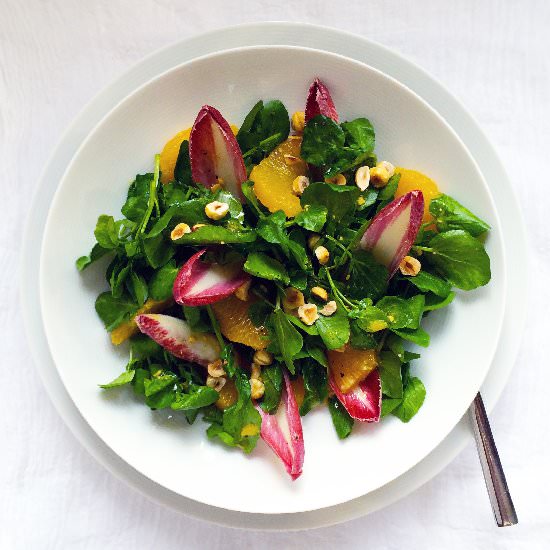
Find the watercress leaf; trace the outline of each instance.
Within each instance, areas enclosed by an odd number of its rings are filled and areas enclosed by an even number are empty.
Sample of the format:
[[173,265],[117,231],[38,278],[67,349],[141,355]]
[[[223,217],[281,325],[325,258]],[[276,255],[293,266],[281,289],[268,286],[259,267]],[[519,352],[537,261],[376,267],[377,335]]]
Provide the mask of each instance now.
[[[163,389],[151,395],[146,397],[146,405],[155,410],[166,408],[170,407],[176,396],[176,393],[172,386],[168,386]],[[148,379],[144,379],[144,383],[146,384]]]
[[315,324],[322,339],[327,349],[338,349],[348,342],[350,335],[350,323],[346,311],[341,302],[337,301],[337,311],[332,315],[327,317],[320,315]]
[[180,146],[176,163],[174,169],[174,179],[177,181],[186,185],[192,185],[193,183],[191,172],[190,160],[189,151],[189,140],[183,140]]
[[392,329],[402,329],[400,328],[414,329],[418,328],[424,308],[425,299],[424,295],[420,294],[413,297],[406,299],[396,296],[386,296],[377,302],[376,306],[386,314],[389,324]]
[[281,397],[282,392],[283,378],[282,369],[280,365],[276,363],[262,368],[262,378],[265,388],[264,396],[261,405],[262,409],[269,414],[273,414],[277,411]]
[[145,380],[144,383],[145,392],[145,396],[148,397],[168,387],[173,387],[178,378],[173,374],[165,374],[154,378]]
[[149,376],[149,372],[145,369],[141,368],[134,369],[135,375],[132,382],[133,387],[135,395],[145,396],[145,389],[144,385],[145,381]]
[[318,115],[308,121],[304,130],[300,156],[305,161],[312,165],[320,167],[333,164],[340,158],[345,142],[345,134],[341,127],[331,119],[322,115]]
[[126,259],[117,259],[117,260],[110,273],[109,282],[113,296],[117,298],[121,297],[124,290],[124,284],[131,270],[131,264],[126,261]]
[[339,439],[344,439],[350,435],[354,424],[354,421],[337,398],[334,396],[328,400],[328,406],[332,421]]
[[408,380],[403,392],[403,397],[400,403],[392,412],[397,417],[404,422],[409,422],[415,415],[423,404],[426,393],[425,387],[419,378],[411,377]]
[[430,340],[429,334],[425,330],[420,327],[416,329],[397,329],[391,328],[392,331],[399,336],[404,339],[412,342],[423,347],[428,347]]
[[192,232],[185,234],[174,242],[176,245],[191,245],[220,244],[250,243],[256,241],[256,232],[252,230],[236,230],[214,225],[207,225],[198,228]]
[[149,285],[149,292],[152,299],[161,301],[166,300],[172,297],[173,285],[176,277],[179,270],[176,266],[175,260],[171,260],[159,269],[152,275]]
[[431,239],[428,246],[430,250],[426,250],[423,255],[426,261],[436,269],[438,273],[453,285],[463,290],[471,290],[488,283],[491,277],[490,260],[482,243],[465,231],[461,230],[452,230],[437,235]]
[[156,269],[160,268],[170,260],[175,255],[175,249],[173,245],[164,238],[163,234],[159,234],[156,236],[143,239],[143,247],[145,255],[150,266]]
[[372,333],[386,329],[389,324],[389,320],[387,314],[381,309],[379,307],[367,305],[359,309],[352,310],[349,314],[357,319],[356,323],[358,327],[362,329],[363,331]]
[[98,260],[111,251],[110,249],[102,247],[98,242],[93,247],[91,251],[89,256],[83,256],[79,257],[76,261],[76,266],[78,271],[82,271],[87,267],[94,262]]
[[334,227],[338,225],[347,223],[351,218],[355,211],[360,190],[354,186],[342,186],[324,183],[325,182],[314,182],[307,187],[302,195],[300,201],[304,210],[307,205],[313,205],[324,206],[327,210],[327,221]]
[[256,229],[258,235],[266,241],[272,244],[278,244],[282,245],[284,253],[288,255],[288,236],[285,229],[286,219],[286,215],[282,210],[278,210],[270,215],[259,220]]
[[210,326],[202,319],[201,312],[203,310],[199,307],[186,306],[182,306],[183,311],[185,319],[189,324],[192,331],[197,332],[207,332],[211,331]]
[[323,367],[328,368],[328,361],[326,357],[325,353],[322,348],[318,346],[311,343],[311,341],[306,342],[306,347],[308,355]]
[[148,285],[143,276],[137,273],[132,269],[130,272],[130,280],[129,289],[131,289],[131,295],[136,298],[137,303],[141,306],[144,304],[148,297],[149,293]]
[[352,347],[365,350],[368,349],[372,349],[377,347],[377,342],[375,338],[370,334],[365,332],[357,325],[357,321],[353,320],[350,324],[351,331],[350,338],[350,343]]
[[401,359],[391,351],[383,351],[379,353],[379,371],[383,395],[393,398],[401,398],[403,395],[403,388],[401,376]]
[[455,296],[455,292],[450,292],[447,297],[443,298],[443,299],[432,293],[426,295],[425,300],[424,312],[431,311],[443,308],[449,305],[453,300]]
[[131,221],[138,223],[143,219],[147,210],[151,183],[152,183],[154,177],[154,173],[149,173],[145,174],[138,174],[135,179],[129,187],[127,195],[127,199],[121,210],[122,214]]
[[181,205],[187,201],[189,194],[189,187],[178,181],[174,181],[162,185],[159,191],[160,202],[164,211],[168,210],[172,207]]
[[429,209],[434,219],[438,231],[443,232],[454,229],[461,229],[466,231],[476,237],[488,231],[490,226],[450,196],[443,194],[431,200]]
[[285,363],[291,374],[295,374],[295,367],[293,361],[293,357],[302,349],[303,343],[303,338],[296,328],[295,329],[288,317],[280,308],[276,308],[271,315],[269,323],[276,337],[278,347]]
[[95,308],[98,315],[103,322],[107,331],[111,332],[113,330],[123,322],[129,319],[132,314],[135,314],[139,306],[129,296],[125,295],[118,297],[114,297],[111,292],[104,292],[97,297],[95,304]]
[[130,343],[130,348],[131,356],[133,360],[141,361],[158,356],[162,354],[162,347],[146,335],[138,334],[131,338]]
[[307,325],[298,318],[290,314],[286,314],[289,321],[301,330],[307,334],[311,336],[318,336],[319,332],[315,325]]
[[242,192],[246,199],[247,203],[253,212],[255,212],[258,217],[262,217],[264,214],[263,210],[258,200],[254,191],[254,184],[251,180],[247,180],[242,184],[241,188]]
[[402,400],[401,398],[391,398],[383,397],[382,401],[381,414],[382,418],[388,415],[394,410],[401,404]]
[[302,366],[302,374],[304,382],[304,398],[299,410],[300,415],[304,416],[314,407],[318,404],[323,402],[327,397],[328,393],[327,378],[327,369],[319,364],[309,360],[304,362]]
[[[242,224],[244,220],[244,214],[241,202],[234,197],[231,193],[227,191],[222,188],[217,191],[214,196],[214,200],[227,204],[229,207],[229,216],[234,220]],[[203,216],[204,214],[204,208],[203,210]]]
[[249,274],[269,280],[277,281],[287,285],[289,284],[290,280],[288,273],[284,265],[280,262],[260,252],[251,252],[248,256],[243,268]]
[[299,213],[298,213],[294,219],[295,223],[300,226],[309,231],[320,232],[325,224],[327,219],[328,210],[326,206],[315,204],[305,205],[304,209]]
[[365,298],[377,299],[384,294],[387,288],[388,273],[387,269],[376,261],[370,252],[362,250],[355,250],[350,263],[350,278],[347,285],[347,293],[350,298],[359,300]]
[[251,304],[248,310],[248,314],[253,324],[257,327],[262,327],[266,326],[270,314],[273,308],[267,303],[262,301],[258,301]]
[[447,281],[425,270],[421,270],[416,276],[406,278],[407,281],[415,286],[423,292],[431,292],[442,298],[446,298],[451,291],[451,286]]
[[104,215],[100,215],[97,222],[94,232],[94,235],[99,245],[103,248],[109,250],[115,249],[118,244],[118,239],[115,222],[113,216]]
[[172,409],[185,411],[197,409],[208,406],[214,403],[218,400],[219,396],[218,392],[212,388],[205,386],[190,385],[189,393],[176,392],[174,400],[170,405]]
[[397,190],[398,184],[401,176],[398,172],[391,177],[386,186],[381,189],[378,194],[378,200],[382,201],[379,207],[379,211],[386,204],[390,201],[394,199],[394,196]]
[[104,389],[123,386],[131,382],[135,375],[135,370],[128,370],[119,375],[119,376],[110,382],[106,384],[100,384],[100,387]]
[[207,198],[199,198],[186,201],[179,204],[170,206],[166,211],[155,223],[147,235],[148,238],[157,237],[169,227],[174,228],[179,222],[184,222],[191,226],[197,223],[205,223],[211,221],[206,217],[204,209],[210,200]]
[[351,148],[359,153],[370,153],[374,150],[375,142],[375,134],[373,126],[367,118],[358,118],[351,121],[342,123],[341,126],[345,135],[345,142],[346,146]]

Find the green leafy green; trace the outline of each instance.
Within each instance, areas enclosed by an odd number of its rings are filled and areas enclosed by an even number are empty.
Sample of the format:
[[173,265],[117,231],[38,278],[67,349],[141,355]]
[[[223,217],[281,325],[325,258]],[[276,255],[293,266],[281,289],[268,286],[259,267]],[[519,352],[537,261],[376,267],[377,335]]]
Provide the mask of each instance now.
[[249,274],[269,280],[278,281],[284,284],[289,285],[290,279],[287,271],[282,263],[263,253],[258,252],[254,252],[249,254],[243,268]]
[[328,406],[332,421],[339,439],[345,439],[350,435],[354,424],[354,421],[341,403],[334,395],[328,401]]
[[267,366],[262,369],[262,378],[265,388],[264,396],[261,405],[262,409],[269,414],[273,414],[277,411],[281,397],[282,392],[283,380],[282,367],[277,363]]
[[170,406],[175,410],[190,410],[197,409],[208,406],[216,402],[219,397],[218,391],[206,386],[201,386],[191,385],[189,389],[189,393],[185,393],[177,392],[173,401]]
[[98,219],[94,233],[94,235],[100,247],[107,250],[111,250],[116,248],[118,244],[118,239],[115,222],[113,216],[101,215]]
[[431,292],[442,298],[446,298],[451,291],[451,285],[443,279],[424,270],[422,270],[415,276],[411,277],[407,277],[407,281],[415,286],[423,292]]
[[190,161],[189,150],[189,140],[183,140],[180,146],[176,163],[174,169],[174,179],[181,183],[188,185],[192,184],[192,178]]
[[419,378],[413,377],[408,379],[408,381],[403,391],[403,397],[399,405],[391,412],[404,422],[409,422],[415,415],[423,404],[426,393],[425,387]]
[[177,376],[173,374],[164,374],[144,381],[145,394],[146,398],[155,394],[168,387],[173,387],[177,380]]
[[341,302],[337,301],[337,311],[332,315],[327,317],[320,315],[315,324],[324,343],[327,349],[338,349],[348,342],[350,335],[350,322],[346,311]]
[[375,134],[373,126],[367,118],[358,118],[351,121],[342,123],[341,126],[344,132],[346,145],[359,153],[370,153],[374,150],[375,142]]
[[406,299],[396,296],[386,296],[377,302],[376,307],[383,311],[386,315],[392,329],[417,329],[424,309],[424,304],[425,300],[424,295],[420,294],[413,297]]
[[107,331],[111,332],[115,328],[123,322],[129,319],[131,315],[136,312],[138,308],[138,304],[133,301],[130,297],[125,295],[118,297],[114,297],[111,292],[104,292],[97,297],[95,304],[95,308],[97,313],[104,324]]
[[130,383],[134,378],[135,374],[135,370],[127,370],[121,374],[116,378],[110,382],[106,384],[101,384],[100,387],[106,389],[115,387],[119,387]]
[[256,241],[256,235],[255,231],[249,230],[234,230],[226,228],[222,226],[211,225],[207,225],[198,228],[190,233],[185,234],[173,242],[178,245],[195,245],[218,244],[250,243]]
[[328,394],[327,377],[327,369],[315,362],[307,359],[302,366],[302,374],[304,382],[304,399],[300,407],[299,412],[301,416],[306,415],[312,408],[326,399]]
[[328,210],[326,206],[315,204],[307,204],[301,212],[297,214],[294,220],[296,224],[309,231],[320,232],[327,221]]
[[450,196],[443,194],[430,200],[430,212],[434,218],[436,226],[439,232],[444,232],[455,229],[466,231],[475,237],[481,235],[489,230],[490,226]]
[[79,271],[83,270],[91,264],[97,261],[104,256],[110,252],[110,250],[102,247],[98,242],[93,247],[89,255],[90,256],[82,256],[78,258],[76,262],[76,266]]
[[151,278],[149,285],[150,298],[161,301],[166,300],[172,297],[173,285],[178,272],[179,271],[174,260],[171,260],[155,272]]
[[280,308],[276,308],[271,315],[269,321],[269,327],[276,338],[271,340],[271,346],[274,346],[283,358],[285,364],[289,371],[293,374],[295,373],[295,368],[293,360],[294,356],[302,349],[303,343],[303,338],[290,321],[287,316]]
[[451,230],[437,235],[430,240],[428,247],[421,248],[424,252],[423,256],[429,264],[433,266],[438,272],[443,277],[453,285],[463,290],[471,290],[487,284],[491,278],[490,261],[482,243],[465,231],[461,230]]
[[412,342],[423,347],[428,347],[430,340],[429,334],[425,330],[419,327],[415,329],[390,329],[397,335],[404,339]]
[[305,161],[312,165],[320,167],[336,163],[340,157],[345,141],[346,137],[344,132],[340,126],[330,118],[323,115],[317,115],[308,121],[304,130],[300,156]]
[[387,269],[376,261],[370,252],[362,250],[358,250],[354,252],[350,262],[350,278],[347,284],[347,294],[353,299],[360,299],[367,298],[376,299],[383,295],[387,288],[388,273]]
[[379,353],[379,366],[378,366],[383,394],[392,398],[401,398],[403,395],[403,388],[401,374],[401,359],[391,351],[383,351]]

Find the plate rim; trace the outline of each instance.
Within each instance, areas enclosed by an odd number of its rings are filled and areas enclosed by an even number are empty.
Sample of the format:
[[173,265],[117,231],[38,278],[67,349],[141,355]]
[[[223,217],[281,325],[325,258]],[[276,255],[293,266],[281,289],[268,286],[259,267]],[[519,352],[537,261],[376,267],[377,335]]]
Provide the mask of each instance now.
[[[258,40],[257,45],[279,44],[284,45],[280,40],[277,42],[268,42],[267,44],[264,42],[267,29],[270,29],[274,36],[277,34],[277,31],[283,31],[286,29],[289,35],[295,32],[297,27],[301,27],[311,32],[313,30],[318,33],[320,32],[324,34],[328,32],[339,36],[343,35],[358,42],[367,43],[371,49],[382,51],[398,60],[398,62],[402,63],[410,69],[416,69],[416,72],[423,73],[425,77],[427,77],[428,81],[432,81],[432,85],[435,82],[437,88],[438,83],[429,75],[415,65],[406,60],[401,56],[393,52],[385,47],[358,36],[334,29],[330,29],[325,27],[321,27],[314,25],[304,25],[297,23],[259,23],[242,25],[234,27],[229,27],[221,30],[211,31],[207,33],[177,42],[149,55],[133,67],[94,98],[69,127],[63,136],[58,147],[55,149],[49,162],[45,169],[38,185],[30,212],[33,213],[37,210],[38,206],[40,191],[44,184],[49,170],[51,171],[54,161],[60,154],[61,145],[65,143],[78,128],[78,124],[82,122],[86,114],[93,110],[92,108],[95,107],[99,100],[103,98],[110,93],[116,92],[117,85],[121,86],[121,82],[131,80],[131,73],[136,71],[145,64],[152,59],[162,56],[167,52],[173,52],[193,41],[201,40],[207,42],[206,38],[210,35],[215,34],[218,36],[222,33],[226,34],[231,33],[247,31],[249,34],[252,29],[255,29],[258,34]],[[28,333],[31,323],[29,316],[29,306],[27,298],[29,295],[24,293],[23,296],[25,325]],[[37,356],[36,349],[34,354],[35,362],[42,367],[41,372],[42,378],[48,390],[48,382],[44,368],[40,361],[36,361]],[[512,196],[512,207],[515,207],[515,210],[519,211],[521,216],[521,212],[518,207],[517,200],[515,200],[514,194],[507,178],[506,179],[506,183],[507,183]],[[22,257],[23,259],[27,256],[29,247],[29,240],[24,238],[24,244]],[[23,261],[22,275],[24,279],[30,279],[26,263]],[[426,102],[426,98],[412,86],[406,83],[403,83],[411,89]],[[342,55],[341,53],[325,48],[320,48],[317,46],[313,46],[313,49],[319,49]],[[524,227],[521,223],[521,234],[519,240],[525,242]],[[470,116],[466,113],[470,123],[474,123],[475,129],[480,132],[479,126],[472,120]],[[456,131],[456,127],[450,123],[449,124],[456,132],[462,141],[465,141],[460,132]],[[361,63],[368,64],[368,62],[363,59],[358,59],[349,55],[345,56],[360,61]],[[440,465],[440,469],[456,455],[451,452],[452,456],[448,460],[444,460],[444,463]],[[25,235],[29,234],[31,224],[29,220],[27,223],[27,228]],[[441,113],[441,109],[434,109],[446,119],[447,121],[448,119],[445,113]],[[375,68],[392,77],[392,75],[387,70]],[[297,515],[308,514],[315,514],[320,511],[318,510],[314,512],[303,512]],[[444,88],[439,90],[439,92],[443,92],[447,97],[450,95]],[[201,57],[200,53],[191,57],[190,59]],[[488,402],[489,408],[494,402],[496,398]],[[491,146],[487,143],[492,153],[496,157],[495,153]],[[419,485],[428,479],[424,479],[415,485]],[[150,81],[151,77],[146,77],[144,81]],[[166,71],[161,70],[157,72],[157,76],[161,73]],[[391,483],[399,482],[399,477]],[[231,512],[231,514],[244,514],[237,512]],[[89,135],[89,131],[85,131],[85,136]],[[481,131],[481,137],[487,140]],[[499,161],[501,171],[504,171],[502,166]],[[129,84],[134,91],[136,87]],[[63,413],[61,413],[64,418],[67,422],[67,419]],[[178,500],[186,497],[181,497],[177,495]],[[431,478],[431,474],[427,474],[427,478]],[[151,496],[150,490],[145,492]],[[125,94],[119,99],[123,99],[127,94]],[[333,507],[322,509],[324,510],[329,510]],[[229,511],[223,510],[224,515]],[[304,527],[302,520],[300,527]],[[416,487],[414,486],[409,489],[410,491]],[[360,512],[356,515],[360,515],[365,512]],[[340,521],[347,518],[342,518],[336,521]],[[104,460],[98,459],[103,463],[105,464]],[[233,47],[223,49],[235,49]],[[472,155],[475,160],[475,156],[472,151]],[[365,498],[360,496],[358,500]],[[201,513],[198,517],[204,517]],[[522,315],[521,320],[523,321],[524,317]],[[429,105],[433,104],[429,101],[428,101]],[[52,400],[56,402],[52,395]],[[95,456],[97,453],[91,452]],[[135,482],[130,484],[135,486]],[[321,522],[321,524],[326,524],[326,522]],[[440,83],[438,87],[442,88]],[[95,123],[90,126],[94,127]],[[372,495],[370,492],[367,496]],[[47,202],[45,206],[49,206]],[[253,516],[256,514],[248,514]],[[348,515],[348,517],[352,517],[352,515]],[[245,45],[252,45],[250,44],[242,44]],[[114,102],[110,101],[111,105]],[[500,390],[495,393],[500,393]],[[84,438],[80,437],[81,441]],[[433,472],[434,475],[438,472]],[[190,513],[187,508],[187,513]],[[84,443],[87,448],[89,447]],[[380,490],[384,489],[383,486]],[[378,505],[373,508],[379,507]],[[464,111],[463,107],[461,111]],[[467,147],[471,151],[471,148]],[[457,446],[461,448],[461,445]],[[127,475],[122,477],[128,477]],[[394,497],[393,500],[398,497]],[[191,515],[195,515],[192,512]],[[281,515],[277,516],[281,518]],[[427,456],[424,461],[428,458]],[[74,156],[74,151],[72,156]],[[78,433],[74,435],[78,435]]]

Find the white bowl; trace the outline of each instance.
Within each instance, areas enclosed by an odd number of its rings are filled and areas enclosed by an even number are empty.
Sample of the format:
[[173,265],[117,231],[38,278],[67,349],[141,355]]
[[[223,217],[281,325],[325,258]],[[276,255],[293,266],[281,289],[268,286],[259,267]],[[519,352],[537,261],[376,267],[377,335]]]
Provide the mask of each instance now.
[[[359,497],[398,477],[433,450],[458,422],[480,386],[490,366],[500,331],[504,306],[505,263],[498,218],[489,191],[472,157],[446,122],[410,90],[375,69],[340,56],[310,49],[277,46],[237,49],[197,59],[169,71],[137,90],[108,114],[78,150],[58,188],[45,229],[40,269],[42,315],[52,355],[69,394],[93,430],[128,464],[157,483],[177,493],[200,502],[232,510],[261,513],[285,513],[319,509]],[[177,130],[190,126],[201,104],[216,105],[231,122],[238,124],[257,99],[280,98],[290,111],[302,109],[308,85],[316,75],[329,85],[342,120],[366,115],[376,127],[378,157],[425,172],[438,182],[442,190],[460,200],[493,226],[486,245],[492,261],[493,279],[488,286],[467,294],[460,294],[450,308],[431,315],[425,324],[433,340],[414,369],[426,384],[428,398],[417,416],[408,425],[390,417],[377,426],[359,426],[347,441],[338,442],[326,410],[318,409],[304,418],[306,455],[303,477],[291,484],[274,455],[261,442],[250,458],[207,441],[202,421],[189,428],[179,415],[150,411],[127,391],[102,392],[96,384],[113,378],[124,368],[126,350],[113,349],[92,307],[96,294],[106,287],[101,272],[93,268],[79,276],[73,262],[93,245],[93,229],[99,213],[118,214],[129,183],[137,173],[151,170],[153,155]]]

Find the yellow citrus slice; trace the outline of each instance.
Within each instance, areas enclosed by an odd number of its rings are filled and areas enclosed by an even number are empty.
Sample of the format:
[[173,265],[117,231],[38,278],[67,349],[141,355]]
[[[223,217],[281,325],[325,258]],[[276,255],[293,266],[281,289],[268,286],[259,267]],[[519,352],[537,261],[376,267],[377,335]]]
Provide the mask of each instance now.
[[375,349],[365,350],[358,350],[346,344],[344,351],[328,350],[327,357],[334,381],[343,394],[351,391],[369,375],[378,365],[376,353]]
[[221,332],[228,340],[246,345],[256,350],[263,349],[268,346],[267,331],[264,327],[256,327],[250,319],[248,311],[250,306],[255,300],[241,301],[233,295],[225,299],[212,304],[212,308],[219,323]]
[[416,190],[422,191],[424,198],[424,210],[423,223],[431,221],[432,217],[429,211],[430,201],[441,194],[436,183],[427,176],[422,173],[415,170],[408,169],[401,167],[396,167],[396,172],[401,175],[395,197],[396,198],[406,194],[411,191]]
[[307,164],[300,159],[301,137],[293,136],[282,143],[257,165],[253,169],[249,177],[254,183],[254,191],[259,201],[271,212],[283,210],[288,217],[293,217],[302,210],[299,198],[292,191],[292,183],[296,177],[307,174]]

